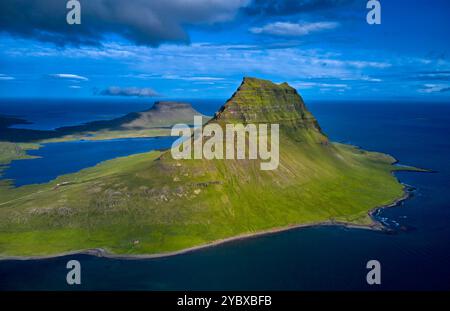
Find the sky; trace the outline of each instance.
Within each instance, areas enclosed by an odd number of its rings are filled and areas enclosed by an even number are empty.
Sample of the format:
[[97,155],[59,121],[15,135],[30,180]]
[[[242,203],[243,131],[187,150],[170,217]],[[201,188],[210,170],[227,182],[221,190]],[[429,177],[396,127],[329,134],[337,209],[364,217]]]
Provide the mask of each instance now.
[[65,0],[0,0],[0,98],[102,98],[106,97],[171,98],[229,98],[246,76],[268,79],[278,83],[287,82],[298,90],[306,100],[369,100],[450,101],[450,0],[381,0],[381,25],[369,25],[366,20],[368,0],[81,0],[81,25],[69,25],[66,21],[67,10]]

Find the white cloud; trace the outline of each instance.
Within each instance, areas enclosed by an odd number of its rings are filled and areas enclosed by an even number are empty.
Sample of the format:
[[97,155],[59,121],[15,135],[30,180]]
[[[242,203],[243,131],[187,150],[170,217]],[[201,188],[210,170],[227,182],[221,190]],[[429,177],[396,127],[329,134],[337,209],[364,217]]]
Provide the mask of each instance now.
[[15,79],[14,77],[3,74],[0,74],[0,80],[4,81],[11,80],[15,80]]
[[383,80],[379,78],[374,78],[369,76],[363,75],[364,76],[348,77],[341,78],[342,81],[357,81],[374,82],[383,82]]
[[55,78],[66,79],[75,80],[88,81],[89,79],[83,76],[78,75],[74,74],[70,74],[62,73],[63,74],[59,73],[61,74],[52,74],[51,76]]
[[268,24],[262,27],[254,27],[250,29],[250,32],[257,34],[265,34],[279,36],[284,36],[295,37],[304,36],[314,32],[318,32],[320,31],[334,29],[338,27],[340,23],[332,22],[318,22],[310,23],[302,22],[298,23],[282,22],[277,22]]
[[350,89],[349,85],[345,84],[322,83],[315,82],[293,82],[289,84],[295,88],[302,89],[318,88],[329,89],[336,89],[334,88],[343,89]]
[[348,61],[348,64],[351,66],[358,68],[364,68],[369,67],[381,69],[387,68],[391,66],[391,64],[384,62],[380,62],[362,61]]
[[188,76],[170,75],[165,75],[161,76],[162,79],[175,80],[194,81],[207,82],[218,81],[222,81],[225,79],[220,77],[199,76]]
[[371,68],[380,69],[384,69],[392,66],[391,65],[391,64],[386,62],[364,61],[347,60],[343,60],[327,58],[326,55],[323,57],[312,57],[311,60],[312,61],[316,63],[319,63],[325,66],[342,66],[353,67],[359,69]]
[[419,87],[418,92],[423,93],[428,93],[426,94],[434,93],[438,93],[449,92],[450,90],[450,85],[444,84],[424,84],[420,89]]
[[373,78],[366,76],[362,77],[359,79],[363,81],[374,82],[381,82],[384,80],[377,78]]

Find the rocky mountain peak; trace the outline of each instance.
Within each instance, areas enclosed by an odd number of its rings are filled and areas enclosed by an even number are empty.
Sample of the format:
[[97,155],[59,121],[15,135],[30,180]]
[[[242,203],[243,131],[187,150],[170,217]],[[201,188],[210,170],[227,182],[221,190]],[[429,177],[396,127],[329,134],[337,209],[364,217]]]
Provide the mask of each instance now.
[[295,89],[286,82],[279,84],[266,80],[249,77],[245,77],[237,90],[219,111],[214,118],[218,122],[266,123],[279,123],[285,125],[300,126],[314,128],[320,131],[320,128],[316,120],[306,107],[302,98]]

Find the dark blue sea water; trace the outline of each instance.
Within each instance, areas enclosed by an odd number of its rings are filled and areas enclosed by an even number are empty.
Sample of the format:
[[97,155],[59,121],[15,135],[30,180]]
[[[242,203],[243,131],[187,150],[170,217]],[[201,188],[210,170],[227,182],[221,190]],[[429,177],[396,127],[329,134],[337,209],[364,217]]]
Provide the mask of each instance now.
[[127,156],[133,154],[146,152],[158,149],[168,149],[177,137],[160,137],[158,138],[144,138],[120,139],[97,141],[80,141],[44,144],[39,150],[30,150],[27,154],[38,157],[31,159],[13,161],[3,173],[2,178],[11,180],[16,187],[31,184],[45,183],[52,180],[61,175],[73,173],[85,168],[93,166],[103,161],[119,157]]
[[[450,142],[450,104],[424,103],[367,103],[315,102],[308,105],[325,131],[334,140],[353,143],[368,149],[386,152],[395,156],[401,163],[432,169],[437,173],[397,173],[401,181],[415,187],[414,196],[398,207],[383,210],[379,216],[397,222],[408,230],[397,230],[391,234],[339,227],[318,227],[294,230],[235,242],[178,256],[151,260],[120,260],[99,258],[81,255],[44,260],[0,262],[0,289],[79,289],[104,290],[108,289],[173,290],[279,290],[283,289],[294,290],[435,290],[450,289]],[[80,260],[82,267],[82,285],[75,287],[66,286],[66,262],[71,259]],[[381,286],[370,286],[366,284],[366,262],[372,259],[380,260],[383,280]]]

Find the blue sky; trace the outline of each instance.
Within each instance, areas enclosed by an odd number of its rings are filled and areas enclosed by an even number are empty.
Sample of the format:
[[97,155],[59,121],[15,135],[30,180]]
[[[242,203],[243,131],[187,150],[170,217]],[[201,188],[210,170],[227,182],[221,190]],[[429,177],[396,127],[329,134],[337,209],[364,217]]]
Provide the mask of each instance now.
[[110,0],[107,7],[102,0],[81,1],[82,25],[67,25],[65,2],[56,0],[27,1],[23,0],[1,0],[0,9],[0,97],[34,97],[75,98],[112,96],[121,97],[127,96],[161,98],[229,98],[245,75],[291,83],[308,100],[344,99],[349,100],[450,100],[450,2],[443,0],[381,0],[382,25],[368,25],[366,21],[366,0],[166,0],[162,1],[142,0]]

